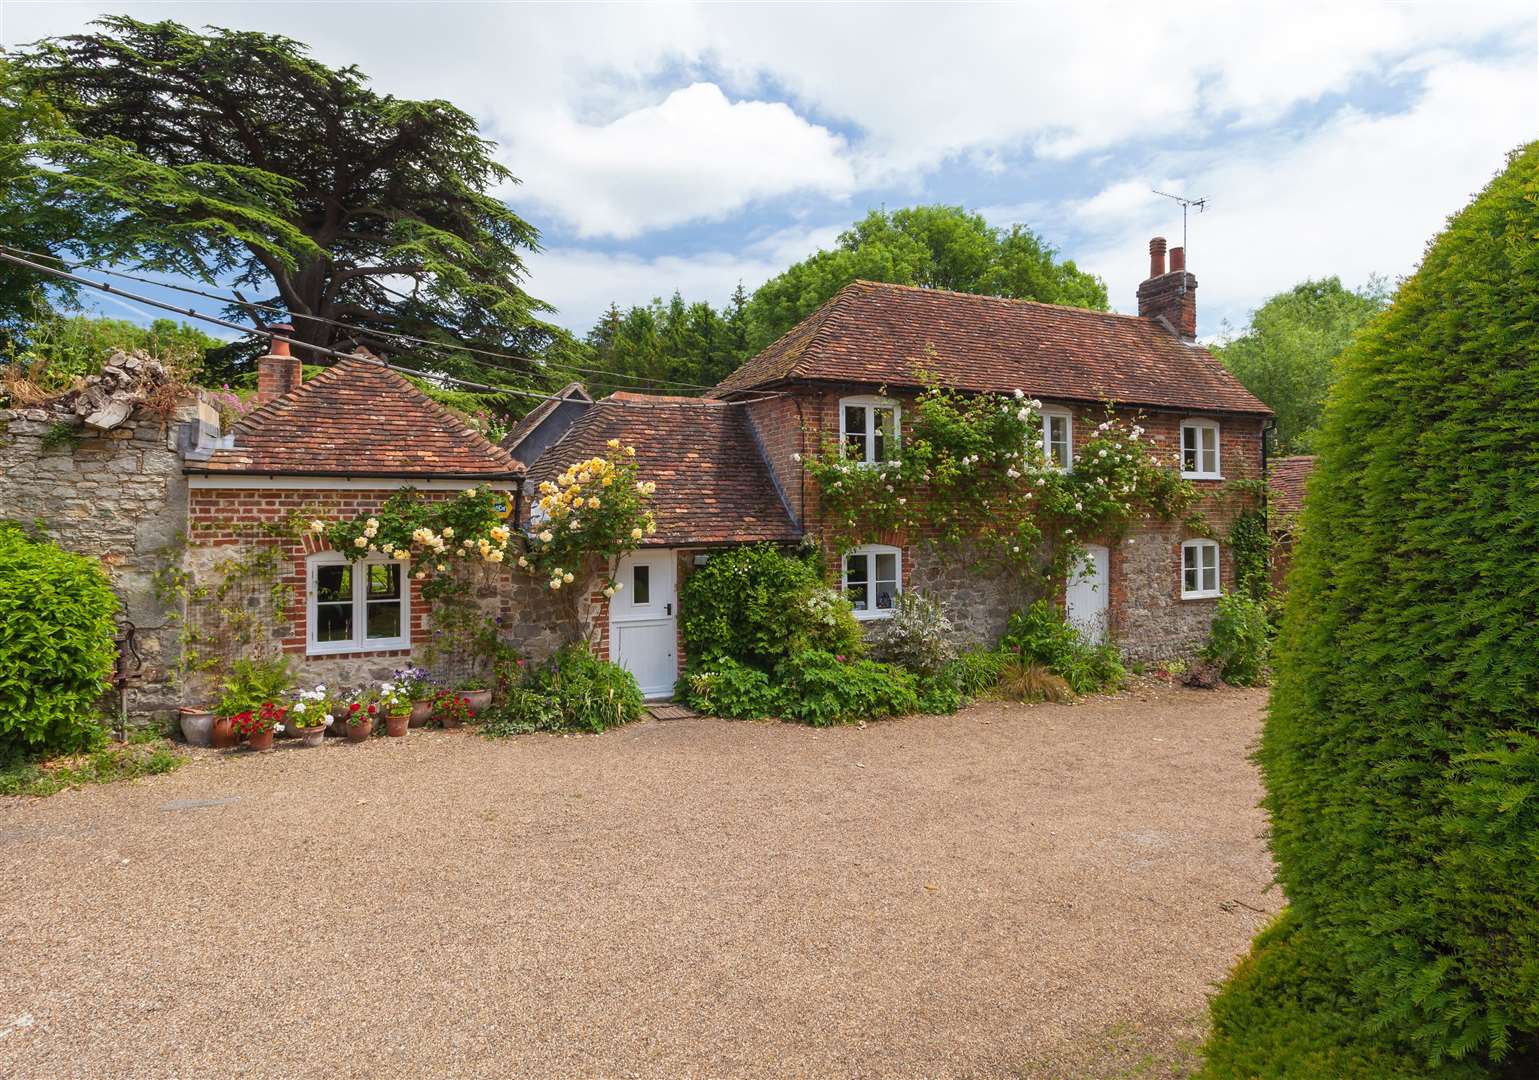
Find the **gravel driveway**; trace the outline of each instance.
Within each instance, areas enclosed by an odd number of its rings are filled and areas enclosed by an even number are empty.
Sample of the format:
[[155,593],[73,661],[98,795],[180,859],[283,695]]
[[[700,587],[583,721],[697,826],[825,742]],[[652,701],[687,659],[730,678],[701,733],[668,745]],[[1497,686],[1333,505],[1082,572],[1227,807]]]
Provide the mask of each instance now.
[[496,743],[465,733],[413,732],[411,738],[255,755],[206,752],[176,774],[30,801],[0,799],[0,1071],[5,1077],[830,1076],[1097,1076],[1108,1031],[1159,1052],[1198,1033],[1206,995],[1279,902],[1261,840],[1260,783],[1245,757],[1258,732],[1263,693],[1156,688],[1073,706],[980,705],[958,714],[823,731],[773,723],[656,720],[595,737],[528,737]]

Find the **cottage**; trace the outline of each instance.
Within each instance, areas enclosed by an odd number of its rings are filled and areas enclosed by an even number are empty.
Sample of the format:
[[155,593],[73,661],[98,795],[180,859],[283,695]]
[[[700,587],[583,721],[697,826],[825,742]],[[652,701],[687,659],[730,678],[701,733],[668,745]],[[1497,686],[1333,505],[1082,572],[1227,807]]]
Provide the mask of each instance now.
[[[1224,539],[1235,515],[1259,502],[1263,428],[1272,413],[1194,340],[1196,277],[1185,268],[1183,251],[1158,238],[1150,243],[1151,275],[1140,287],[1138,316],[864,281],[854,282],[700,399],[617,394],[593,404],[530,468],[534,482],[617,436],[641,447],[643,472],[658,479],[659,532],[619,567],[624,589],[612,604],[596,595],[606,652],[637,673],[649,693],[665,693],[683,662],[677,632],[677,586],[709,548],[757,540],[822,540],[829,526],[804,460],[833,438],[856,460],[874,464],[902,453],[906,411],[929,377],[965,391],[1011,393],[1019,388],[1044,402],[1043,451],[1069,470],[1110,404],[1120,415],[1137,416],[1154,450],[1197,486],[1207,528],[1198,534],[1179,522],[1141,522],[1118,544],[1090,537],[1088,570],[1067,583],[1059,599],[1071,619],[1092,637],[1112,636],[1131,659],[1150,659],[1188,653],[1205,639],[1217,599],[1235,580]],[[967,555],[922,534],[868,537],[828,569],[864,621],[886,618],[899,591],[916,588],[938,598],[964,637],[977,641],[998,639],[1009,613],[1030,600],[1019,574],[979,572]]]

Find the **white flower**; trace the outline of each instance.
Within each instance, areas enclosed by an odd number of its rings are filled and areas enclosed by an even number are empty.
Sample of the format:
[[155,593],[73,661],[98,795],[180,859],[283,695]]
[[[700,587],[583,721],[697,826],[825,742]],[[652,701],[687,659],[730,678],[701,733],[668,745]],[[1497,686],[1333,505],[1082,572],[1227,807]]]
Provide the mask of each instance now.
[[798,451],[798,453],[793,453],[792,458],[794,462],[801,462],[801,455]]
[[368,546],[368,542],[366,538],[362,536],[360,536],[355,539],[354,544],[356,548],[364,548]]
[[574,581],[574,574],[571,572],[567,572],[563,574],[563,581],[569,584]]
[[559,590],[562,586],[562,581],[559,579],[553,579],[550,583],[550,590]]
[[631,530],[630,537],[634,540],[638,540],[642,538],[643,534],[643,530],[639,527],[635,527]]
[[607,598],[612,598],[615,594],[615,588],[611,586],[605,588],[603,591],[603,595]]
[[445,527],[441,532],[442,537],[447,538],[453,538],[454,534],[454,531],[452,527]]
[[527,558],[523,556],[520,556],[517,561],[517,565],[521,568],[527,568],[529,564]]
[[1024,391],[1020,388],[1016,388],[1013,393],[1016,400],[1022,400],[1025,396]]
[[462,541],[462,547],[467,549],[473,546],[473,541],[467,538]]
[[1098,457],[1103,459],[1107,457],[1108,452],[1105,448],[1098,451]]
[[273,729],[275,733],[281,733],[285,731],[285,725],[280,723],[275,725]]
[[1079,511],[1083,510],[1083,505],[1081,501],[1076,501],[1075,506],[1075,510]]
[[325,692],[325,686],[322,684],[318,684],[315,689],[315,693],[322,694]]
[[310,530],[314,533],[320,533],[324,531],[326,527],[324,523],[318,519],[310,521],[309,526]]
[[553,539],[553,534],[548,529],[539,533],[538,538],[545,543],[550,543]]
[[334,719],[333,715],[328,713],[324,717],[323,723],[327,726],[333,725]]
[[617,592],[623,590],[625,586],[623,582],[615,582],[614,588]]
[[1045,477],[1038,477],[1036,484],[1036,486],[1045,486]]
[[438,563],[436,566],[436,570],[439,572],[447,572],[447,565],[444,563]]
[[463,495],[467,497],[473,497],[475,494],[475,488],[467,488],[463,490]]
[[366,520],[366,528],[377,530],[379,526],[378,519],[371,517]]

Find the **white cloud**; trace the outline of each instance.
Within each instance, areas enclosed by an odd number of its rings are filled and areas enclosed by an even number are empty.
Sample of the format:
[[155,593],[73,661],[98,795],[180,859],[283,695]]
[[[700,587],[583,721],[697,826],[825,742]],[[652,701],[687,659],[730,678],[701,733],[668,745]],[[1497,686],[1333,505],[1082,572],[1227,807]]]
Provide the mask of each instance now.
[[[1318,128],[1305,133],[1271,133],[1183,163],[1187,192],[1211,197],[1209,212],[1191,217],[1189,268],[1199,277],[1199,329],[1205,336],[1215,333],[1223,317],[1238,325],[1260,301],[1309,277],[1340,275],[1345,283],[1359,285],[1373,273],[1398,276],[1413,270],[1429,238],[1504,166],[1504,153],[1535,135],[1535,76],[1527,61],[1493,65],[1446,61],[1427,73],[1426,88],[1409,111],[1376,116],[1345,106]],[[1136,286],[1147,270],[1146,239],[1158,233],[1180,243],[1180,210],[1146,192],[1163,172],[1120,180],[1068,211],[1091,239],[1075,253],[1080,265],[1106,277],[1114,307],[1133,309]]]
[[581,236],[633,237],[639,233],[692,221],[720,219],[756,201],[805,191],[843,199],[856,183],[843,138],[800,117],[784,102],[730,101],[715,84],[697,83],[673,92],[658,104],[636,109],[606,123],[588,124],[562,110],[518,116],[517,130],[503,140],[503,155],[510,165],[521,170],[529,201],[570,221]]

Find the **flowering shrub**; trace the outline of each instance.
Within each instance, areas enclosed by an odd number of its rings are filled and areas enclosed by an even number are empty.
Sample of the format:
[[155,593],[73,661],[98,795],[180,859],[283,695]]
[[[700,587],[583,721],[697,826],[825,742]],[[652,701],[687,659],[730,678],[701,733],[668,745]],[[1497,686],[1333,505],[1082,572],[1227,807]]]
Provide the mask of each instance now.
[[846,460],[839,443],[830,440],[804,466],[819,486],[828,519],[843,544],[852,544],[885,532],[936,528],[943,543],[979,542],[986,554],[1028,565],[1046,553],[1045,572],[1060,577],[1073,562],[1082,538],[1116,538],[1137,515],[1150,514],[1169,520],[1183,515],[1195,499],[1195,489],[1174,470],[1160,466],[1142,438],[1144,429],[1109,415],[1077,451],[1072,470],[1065,472],[1045,457],[1041,437],[1041,403],[1018,390],[1011,394],[968,395],[931,385],[916,398],[898,459],[871,464]]
[[341,710],[341,719],[344,726],[353,727],[367,723],[372,720],[377,720],[381,712],[379,704],[367,695],[361,699],[349,703]]
[[934,676],[957,656],[950,636],[953,628],[936,600],[917,592],[906,591],[899,594],[891,617],[878,623],[872,633],[872,650],[877,659],[902,666],[923,676]]
[[246,415],[256,409],[259,404],[255,395],[243,399],[225,382],[219,391],[205,391],[204,396],[208,403],[218,412],[221,432],[227,433]]
[[[551,591],[572,584],[585,556],[595,554],[612,558],[639,547],[644,537],[656,533],[655,519],[648,508],[656,483],[637,479],[633,445],[622,448],[619,439],[611,439],[606,456],[590,458],[570,465],[555,479],[541,482],[532,515],[532,531],[526,555],[518,558],[518,566],[548,581]],[[613,580],[606,585],[605,594],[611,596],[621,587]]]
[[412,666],[394,671],[392,681],[407,701],[414,702],[430,698],[435,687],[434,679],[428,670],[419,666]]
[[405,691],[401,685],[393,681],[388,681],[380,684],[375,694],[375,702],[379,707],[381,712],[388,714],[398,714],[411,708],[413,700]]
[[498,564],[504,561],[512,534],[493,509],[493,496],[486,487],[468,488],[452,499],[430,500],[413,488],[404,488],[390,496],[375,513],[330,523],[318,518],[308,523],[309,532],[325,536],[332,547],[352,561],[376,553],[404,562],[412,561],[414,578],[427,581],[422,593],[429,599],[454,586],[454,570],[467,564]]
[[280,706],[272,702],[265,702],[257,709],[243,712],[231,717],[233,729],[239,736],[246,737],[268,731],[282,732],[284,728],[283,721],[288,711],[287,707]]

